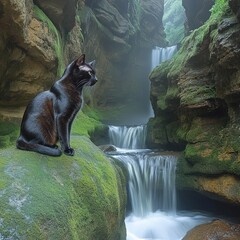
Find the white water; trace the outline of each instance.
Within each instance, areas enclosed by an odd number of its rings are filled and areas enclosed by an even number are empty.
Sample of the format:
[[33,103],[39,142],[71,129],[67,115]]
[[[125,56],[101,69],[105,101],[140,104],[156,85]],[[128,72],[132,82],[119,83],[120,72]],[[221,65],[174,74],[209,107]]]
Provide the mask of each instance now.
[[184,237],[188,230],[202,223],[211,221],[211,218],[202,215],[198,213],[176,212],[176,206],[175,173],[177,159],[174,155],[158,154],[154,153],[147,149],[137,150],[133,150],[135,145],[137,148],[144,147],[146,132],[146,128],[142,126],[130,127],[123,127],[109,126],[109,135],[112,135],[111,144],[117,144],[118,147],[124,146],[125,150],[120,149],[112,155],[125,164],[129,174],[128,189],[128,194],[131,202],[132,212],[125,220],[127,231],[127,240],[179,240]]
[[[145,149],[145,143],[147,131],[145,124],[140,126],[109,126],[109,133],[110,143],[118,147],[118,151],[113,156],[125,164],[129,174],[128,185],[128,193],[131,203],[132,211],[130,215],[126,217],[125,221],[127,230],[127,240],[179,240],[184,237],[187,231],[200,224],[211,221],[211,218],[202,215],[198,213],[181,212],[177,212],[176,207],[177,203],[176,201],[175,174],[177,158],[172,155],[166,155],[156,154]],[[165,48],[156,47],[152,52],[152,69],[161,63],[169,59],[178,51],[176,46]]]
[[116,147],[128,149],[143,149],[145,146],[146,133],[147,133],[146,129],[146,125],[142,125],[138,126],[134,126],[136,127],[131,126],[127,127],[128,126],[109,126],[109,136],[111,144],[115,145]]
[[132,207],[132,211],[134,215],[139,217],[143,217],[147,216],[150,212],[154,212],[158,210],[166,211],[175,214],[176,212],[175,173],[176,162],[176,158],[173,156],[167,156],[155,155],[151,153],[147,152],[137,152],[133,153],[128,153],[115,155],[115,157],[122,161],[126,166],[128,170],[129,174],[128,184],[129,186],[129,194],[131,199]]
[[177,46],[175,45],[173,46],[164,48],[156,47],[152,50],[152,69],[154,68],[161,63],[168,60],[172,58],[173,56],[177,51]]
[[210,218],[196,213],[192,215],[186,212],[176,214],[178,215],[172,215],[164,212],[156,211],[158,212],[151,213],[147,216],[143,218],[132,215],[128,216],[125,220],[126,225],[127,229],[127,240],[181,240],[185,236],[187,231],[200,224],[205,223],[210,221]]

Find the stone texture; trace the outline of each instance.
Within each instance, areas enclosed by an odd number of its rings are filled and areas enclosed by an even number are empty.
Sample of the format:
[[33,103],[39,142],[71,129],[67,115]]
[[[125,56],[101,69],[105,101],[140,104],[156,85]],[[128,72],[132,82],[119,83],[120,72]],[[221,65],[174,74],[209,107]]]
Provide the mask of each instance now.
[[[56,59],[56,55],[54,47],[55,41],[55,36],[50,31],[45,24],[34,17],[31,1],[2,1],[3,9],[3,13],[0,19],[1,31],[1,54],[6,57],[1,58],[0,81],[0,91],[1,95],[0,100],[0,105],[5,106],[20,106],[25,103],[38,92],[51,84],[54,80],[57,68]],[[11,22],[11,27],[7,26]]]
[[163,40],[165,36],[163,29],[162,21],[164,10],[164,1],[162,0],[152,0],[146,1],[142,0],[141,2],[142,6],[141,19],[141,25],[140,38],[143,44],[149,47],[153,48],[153,47],[166,44]]
[[158,67],[151,73],[150,78],[152,83],[151,98],[156,116],[150,123],[149,141],[151,146],[173,149],[180,147],[184,150],[184,157],[179,161],[177,181],[179,188],[186,188],[201,192],[215,198],[239,205],[240,195],[238,190],[240,173],[239,168],[240,124],[239,106],[240,100],[239,93],[240,48],[239,44],[240,26],[237,16],[229,10],[228,1],[224,3],[216,0],[217,5],[213,8],[213,13],[206,24],[197,29],[184,40],[181,48],[173,60],[165,63]]
[[62,0],[58,1],[54,0],[34,0],[34,3],[40,7],[52,21],[59,30],[62,30],[66,32],[66,33],[72,30],[72,29],[75,25],[75,20],[76,10],[77,0]]
[[240,1],[238,0],[229,0],[229,4],[232,10],[236,15],[239,21],[240,19]]
[[229,175],[221,175],[223,176],[213,178],[201,177],[200,177],[198,181],[200,192],[201,190],[204,194],[214,196],[214,195],[223,200],[238,205],[240,204],[240,199],[239,195],[240,189],[239,181],[237,177]]
[[121,15],[117,9],[106,0],[102,0],[97,2],[94,6],[94,11],[97,18],[101,23],[102,24],[115,35],[121,37],[126,38],[128,35],[129,28],[128,23],[128,21]]
[[193,30],[201,26],[210,16],[210,10],[214,3],[214,1],[212,0],[197,0],[193,2],[194,1],[188,0],[183,0],[182,3],[185,9],[186,14],[187,18],[187,30]]
[[[144,95],[143,89],[149,89],[148,75],[150,71],[151,51],[153,46],[166,44],[165,37],[161,21],[163,13],[163,1],[124,1],[117,0],[111,1],[104,0],[98,1],[88,0],[85,7],[81,13],[81,25],[83,29],[85,39],[83,44],[85,52],[90,59],[96,59],[98,78],[100,80],[92,92],[93,97],[92,101],[95,107],[100,109],[103,113],[104,119],[108,119],[108,123],[117,124],[134,124],[133,116],[136,116],[136,120],[142,121],[139,116],[146,115],[149,107],[149,94]],[[130,7],[125,7],[127,3]],[[111,109],[112,114],[108,114]]]
[[200,225],[194,228],[187,233],[187,235],[182,239],[185,240],[208,240],[212,239],[225,240],[238,240],[240,237],[240,228],[239,224],[231,224],[220,220],[216,220],[212,222]]

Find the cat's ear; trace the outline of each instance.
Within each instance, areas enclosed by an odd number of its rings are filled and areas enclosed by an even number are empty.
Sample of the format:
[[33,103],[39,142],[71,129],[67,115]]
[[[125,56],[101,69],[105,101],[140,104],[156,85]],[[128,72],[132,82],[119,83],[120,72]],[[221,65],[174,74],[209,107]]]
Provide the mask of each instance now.
[[91,69],[95,69],[96,63],[95,59],[94,61],[87,63],[93,68]]
[[80,66],[84,64],[85,64],[85,54],[82,54],[79,58],[75,60],[75,65],[79,67]]

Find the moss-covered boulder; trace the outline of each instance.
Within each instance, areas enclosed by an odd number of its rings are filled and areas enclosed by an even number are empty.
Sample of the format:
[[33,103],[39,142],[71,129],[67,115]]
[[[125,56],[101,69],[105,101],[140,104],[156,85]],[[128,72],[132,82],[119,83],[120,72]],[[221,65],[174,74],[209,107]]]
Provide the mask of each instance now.
[[90,240],[94,239],[103,240],[110,239],[114,240],[121,239],[125,239],[125,229],[124,220],[126,199],[125,194],[125,181],[120,167],[115,165],[115,168],[107,157],[85,137],[74,137],[72,140],[72,146],[76,149],[76,153],[74,157],[63,156],[56,158],[25,151],[18,150],[13,146],[0,150],[0,239],[54,239],[73,239]]

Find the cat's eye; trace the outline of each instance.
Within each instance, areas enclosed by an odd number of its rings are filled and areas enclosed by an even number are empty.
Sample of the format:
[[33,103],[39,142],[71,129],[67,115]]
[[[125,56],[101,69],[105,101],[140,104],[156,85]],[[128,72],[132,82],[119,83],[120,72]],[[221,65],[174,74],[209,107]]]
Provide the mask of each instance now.
[[91,76],[89,77],[91,77],[94,75],[90,72],[87,73]]

